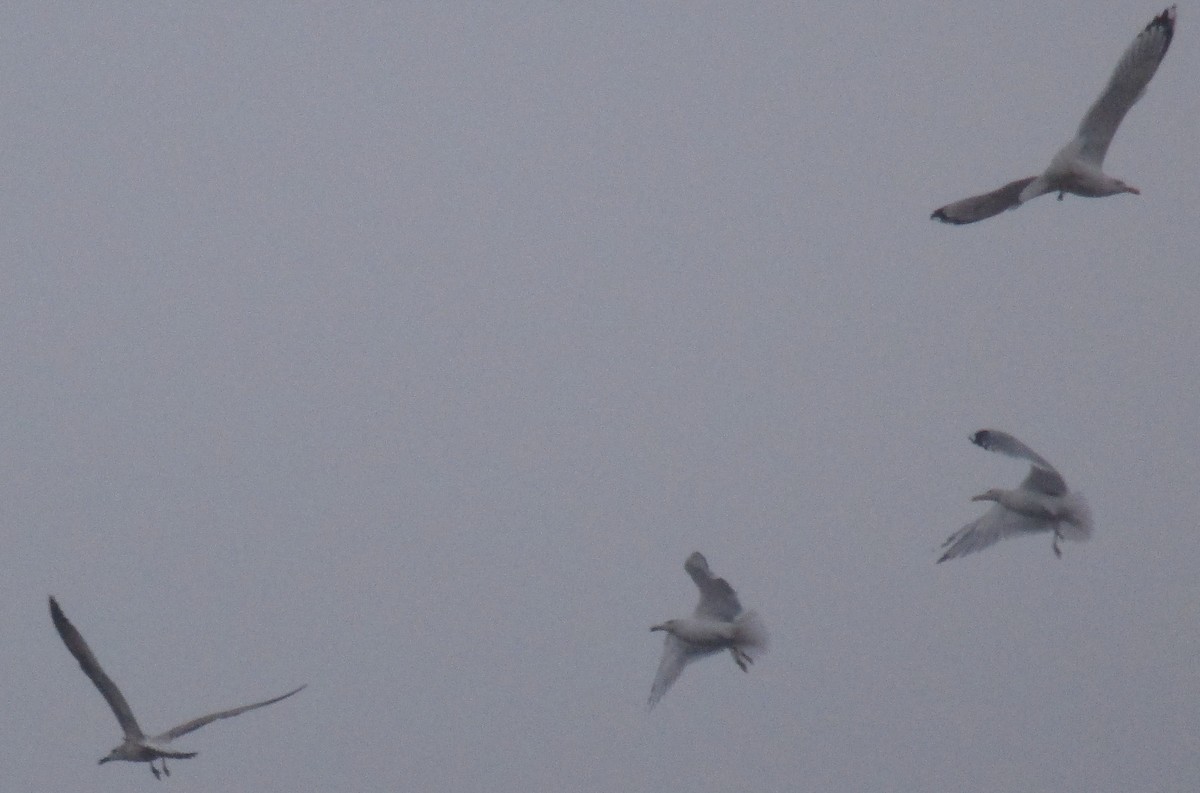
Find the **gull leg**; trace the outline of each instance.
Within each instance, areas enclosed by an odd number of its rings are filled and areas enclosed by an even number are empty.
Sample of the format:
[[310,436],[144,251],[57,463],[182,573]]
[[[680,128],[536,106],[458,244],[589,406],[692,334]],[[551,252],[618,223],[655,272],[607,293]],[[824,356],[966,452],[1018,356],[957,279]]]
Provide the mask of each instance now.
[[150,762],[150,769],[152,772],[155,779],[161,779],[161,775],[159,771],[155,765],[153,759]]
[[168,769],[165,761],[165,757],[161,759],[162,771],[164,775],[169,777],[170,773]]
[[735,662],[743,672],[748,672],[747,664],[751,664],[754,662],[752,658],[739,648],[735,647],[730,648]]
[[1064,197],[1064,193],[1065,192],[1061,191],[1058,194],[1057,199],[1058,201],[1062,201]]
[[1052,546],[1053,551],[1057,558],[1061,558],[1062,554],[1059,543],[1063,538],[1063,536],[1059,530],[1055,527],[1054,534],[1054,538]]

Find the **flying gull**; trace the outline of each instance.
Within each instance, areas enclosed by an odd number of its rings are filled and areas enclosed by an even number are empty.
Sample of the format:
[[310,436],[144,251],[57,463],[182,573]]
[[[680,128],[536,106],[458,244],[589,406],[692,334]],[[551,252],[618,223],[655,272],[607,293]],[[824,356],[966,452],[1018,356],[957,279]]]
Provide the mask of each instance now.
[[975,433],[969,440],[982,448],[1029,461],[1031,465],[1030,472],[1018,488],[1010,490],[995,488],[975,497],[971,501],[995,501],[985,514],[949,537],[943,544],[944,554],[936,561],[941,562],[980,550],[1012,535],[1045,532],[1053,533],[1052,548],[1056,556],[1062,557],[1059,542],[1064,539],[1083,541],[1091,535],[1092,518],[1084,499],[1077,494],[1069,492],[1061,475],[1045,460],[1013,436],[1000,431],[984,429]]
[[1046,193],[1058,192],[1059,201],[1067,193],[1088,197],[1100,197],[1124,193],[1141,194],[1138,189],[1102,172],[1102,164],[1107,150],[1118,127],[1131,106],[1140,98],[1164,57],[1172,40],[1176,17],[1176,6],[1172,5],[1157,16],[1141,31],[1124,53],[1104,90],[1085,115],[1073,139],[1058,152],[1041,175],[1013,181],[994,191],[957,201],[935,210],[930,217],[952,224],[966,224],[986,219]]
[[[101,667],[80,633],[65,616],[55,599],[52,595],[48,600],[53,623],[66,646],[110,706],[124,734],[124,741],[97,762],[101,764],[115,760],[149,763],[155,778],[160,778],[162,774],[170,775],[165,758],[180,759],[195,757],[197,753],[179,751],[168,748],[172,741],[213,721],[230,717],[277,702],[293,695],[303,689],[303,685],[282,695],[264,701],[216,712],[191,720],[156,736],[147,736],[143,733],[122,693]],[[155,760],[159,760],[162,766],[161,773],[155,765]]]
[[700,600],[691,618],[676,618],[651,627],[651,631],[667,632],[662,656],[648,701],[649,708],[653,708],[679,676],[686,665],[693,660],[728,649],[736,664],[745,672],[753,661],[746,649],[765,648],[767,638],[765,630],[753,612],[743,612],[735,591],[725,580],[712,574],[702,553],[694,552],[685,561],[684,568],[700,590]]

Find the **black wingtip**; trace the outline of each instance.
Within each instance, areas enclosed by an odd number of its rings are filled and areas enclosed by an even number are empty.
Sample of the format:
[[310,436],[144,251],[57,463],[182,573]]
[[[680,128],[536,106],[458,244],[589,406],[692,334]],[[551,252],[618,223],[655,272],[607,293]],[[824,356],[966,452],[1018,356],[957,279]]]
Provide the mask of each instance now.
[[49,596],[49,605],[52,622],[60,635],[72,625],[65,615],[54,596]]
[[963,225],[969,221],[966,221],[954,218],[946,214],[944,206],[934,211],[930,216],[931,220],[935,219],[949,224],[958,225]]
[[1157,29],[1161,29],[1164,36],[1163,52],[1165,53],[1169,47],[1173,37],[1176,17],[1177,6],[1173,4],[1158,15],[1149,23],[1145,29],[1146,33]]
[[1163,28],[1167,33],[1172,33],[1175,24],[1177,9],[1177,5],[1175,4],[1167,8],[1155,17],[1147,26],[1147,30],[1158,27]]
[[986,449],[990,449],[992,445],[991,431],[986,429],[975,432],[970,438],[971,442],[980,447]]

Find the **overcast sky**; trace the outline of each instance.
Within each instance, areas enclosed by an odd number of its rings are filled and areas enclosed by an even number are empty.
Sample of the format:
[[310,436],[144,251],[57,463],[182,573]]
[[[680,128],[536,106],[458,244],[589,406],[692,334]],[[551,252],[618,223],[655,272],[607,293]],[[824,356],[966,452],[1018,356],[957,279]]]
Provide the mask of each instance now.
[[[1038,201],[972,227],[930,222],[934,207],[1039,171],[1072,133],[1124,49],[1161,4],[1072,2],[850,4],[829,15],[807,3],[508,3],[467,11],[448,3],[6,4],[1,8],[0,391],[4,488],[0,751],[6,791],[128,791],[157,785],[143,764],[95,765],[120,740],[116,721],[52,629],[45,597],[55,595],[150,731],[309,683],[297,697],[185,737],[169,783],[173,791],[766,791],[1192,793],[1200,788],[1200,420],[1200,104],[1196,9],[1183,6],[1175,42],[1147,94],[1121,127],[1104,166],[1143,195]],[[985,509],[970,496],[1021,481],[1027,467],[967,442],[983,426],[1010,430],[1055,464],[1094,509],[1096,536],[1055,559],[1043,534],[935,566],[938,544]],[[765,620],[774,643],[745,676],[724,656],[693,663],[652,713],[644,707],[663,642],[648,626],[692,611],[698,594],[681,565],[697,549]]]

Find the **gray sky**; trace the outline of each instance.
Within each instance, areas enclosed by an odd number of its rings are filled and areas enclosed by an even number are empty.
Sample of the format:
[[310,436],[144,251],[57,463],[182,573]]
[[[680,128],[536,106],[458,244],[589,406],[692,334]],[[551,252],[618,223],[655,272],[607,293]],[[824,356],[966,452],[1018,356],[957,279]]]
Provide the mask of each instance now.
[[[1189,6],[1162,69],[1118,133],[1105,166],[1144,195],[1036,202],[973,227],[952,228],[927,220],[934,207],[1039,171],[1073,131],[1125,47],[1162,5],[1113,2],[905,3],[903,10],[820,13],[808,4],[504,4],[505,10],[438,11],[444,4],[144,4],[126,8],[7,3],[0,11],[3,123],[0,311],[5,490],[1,752],[7,790],[125,791],[154,782],[143,765],[94,765],[119,739],[115,720],[52,630],[45,596],[55,594],[149,729],[309,683],[301,696],[182,739],[200,757],[173,763],[173,791],[920,791],[1193,792],[1200,787],[1200,544],[1197,537],[1200,364],[1199,53]],[[969,496],[1020,481],[1026,466],[972,447],[967,436],[983,426],[1012,431],[1053,462],[1092,503],[1097,536],[1054,560],[1046,537],[1007,541],[982,554],[935,566],[937,544],[983,510]],[[724,657],[692,664],[652,714],[644,706],[663,642],[649,625],[691,611],[697,595],[681,564],[697,549],[772,629],[773,648],[744,676]]]

